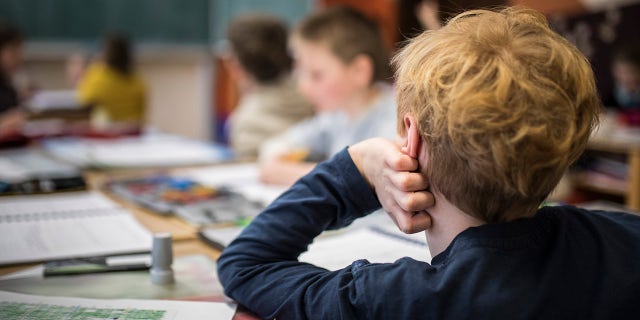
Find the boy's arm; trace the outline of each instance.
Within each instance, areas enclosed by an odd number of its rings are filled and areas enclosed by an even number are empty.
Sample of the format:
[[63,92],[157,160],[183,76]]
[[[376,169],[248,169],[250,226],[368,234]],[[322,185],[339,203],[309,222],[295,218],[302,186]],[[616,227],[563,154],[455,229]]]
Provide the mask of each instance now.
[[340,228],[380,207],[375,195],[352,161],[347,151],[343,150],[329,161],[319,164],[310,174],[305,176],[257,217],[224,251],[218,261],[219,277],[225,289],[226,294],[264,318],[280,317],[289,319],[305,319],[307,314],[320,318],[336,319],[354,314],[350,293],[353,278],[350,268],[334,272],[298,261],[298,256],[305,251],[314,238],[324,230]]
[[[413,187],[422,187],[424,183],[422,176],[415,173],[387,171],[389,162],[397,168],[412,170],[414,163],[389,142],[380,138],[350,146],[349,151],[342,151],[331,160],[318,165],[316,169],[296,183],[293,187],[255,219],[253,223],[224,251],[218,262],[220,278],[228,295],[257,312],[263,317],[271,318],[277,315],[286,318],[304,319],[309,313],[318,318],[336,318],[354,316],[358,299],[362,299],[362,295],[355,295],[352,267],[333,272],[297,261],[298,256],[307,249],[308,244],[324,230],[346,226],[354,220],[378,208],[379,204],[373,192],[372,187],[387,200],[400,195],[402,199],[420,189],[401,191]],[[416,211],[424,210],[433,204],[432,197],[416,204]],[[392,216],[405,213],[391,211]],[[408,219],[394,218],[403,222]],[[366,180],[360,172],[367,174]]]

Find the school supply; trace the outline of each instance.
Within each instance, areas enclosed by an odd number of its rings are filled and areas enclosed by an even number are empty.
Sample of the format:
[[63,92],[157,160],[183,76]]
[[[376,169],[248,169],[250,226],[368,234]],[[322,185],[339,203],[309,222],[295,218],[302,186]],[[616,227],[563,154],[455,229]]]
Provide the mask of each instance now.
[[239,164],[228,164],[190,169],[180,171],[180,175],[206,186],[218,188],[222,187],[226,189],[242,195],[251,201],[266,206],[282,194],[288,188],[262,183],[259,178],[259,169],[257,163],[243,163]]
[[107,139],[75,138],[60,138],[45,140],[42,144],[46,152],[57,158],[61,159],[81,167],[99,168],[131,168],[197,165],[224,162],[232,159],[232,153],[228,148],[218,144],[207,143],[173,135],[154,133],[133,137],[126,137]]
[[178,320],[187,319],[191,320],[204,319],[232,319],[235,312],[236,306],[231,304],[208,302],[196,302],[157,300],[140,300],[132,299],[104,300],[66,297],[57,297],[30,295],[4,291],[0,291],[0,318],[6,320],[31,319],[49,319],[53,320],[72,319],[117,319],[126,320],[131,319],[164,320],[169,319]]
[[221,251],[233,241],[241,233],[245,226],[235,226],[237,227],[221,228],[207,228],[203,229],[198,232],[198,236],[202,241],[216,249]]
[[199,226],[242,221],[253,217],[263,209],[262,205],[224,187],[215,187],[205,186],[188,178],[161,174],[138,178],[112,181],[106,185],[113,193],[123,198],[148,208],[160,214],[167,215],[175,214],[190,223]]
[[119,256],[82,258],[63,260],[53,261],[45,263],[43,273],[44,277],[58,276],[77,275],[93,273],[120,272],[143,270],[148,270],[150,267],[150,257],[147,253],[142,255],[129,255]]
[[0,198],[0,265],[78,258],[108,256],[118,254],[150,252],[151,246],[151,234],[135,220],[131,214],[105,197],[96,192],[74,192],[61,194],[24,196],[9,196]]
[[39,193],[46,193],[62,191],[81,190],[86,188],[86,184],[81,172],[76,167],[50,158],[36,150],[28,149],[12,149],[8,150],[0,151],[0,195],[28,194]]

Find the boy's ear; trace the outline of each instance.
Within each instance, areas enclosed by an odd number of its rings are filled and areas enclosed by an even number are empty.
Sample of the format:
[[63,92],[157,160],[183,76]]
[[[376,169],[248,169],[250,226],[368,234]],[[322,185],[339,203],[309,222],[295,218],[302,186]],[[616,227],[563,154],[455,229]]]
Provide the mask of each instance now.
[[374,71],[373,68],[373,63],[372,59],[368,56],[364,54],[359,54],[354,58],[350,64],[353,74],[353,76],[357,82],[363,86],[368,87],[372,80]]
[[406,135],[405,136],[404,143],[403,147],[404,147],[407,155],[413,158],[417,158],[420,151],[421,142],[421,138],[415,117],[410,113],[406,113],[403,117],[404,126]]

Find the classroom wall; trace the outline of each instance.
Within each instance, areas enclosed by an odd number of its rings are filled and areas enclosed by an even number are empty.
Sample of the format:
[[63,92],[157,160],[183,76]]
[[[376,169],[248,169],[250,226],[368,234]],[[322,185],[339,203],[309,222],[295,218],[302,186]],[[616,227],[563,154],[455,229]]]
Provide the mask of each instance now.
[[[178,134],[193,138],[205,140],[211,139],[213,121],[210,109],[212,99],[211,94],[213,67],[210,54],[205,46],[156,46],[142,45],[138,50],[137,58],[139,71],[148,84],[148,114],[147,123],[152,127],[166,132]],[[68,56],[73,52],[82,51],[81,47],[72,44],[36,43],[31,42],[26,44],[24,72],[40,89],[68,89],[72,86],[67,82],[65,72],[65,63]]]

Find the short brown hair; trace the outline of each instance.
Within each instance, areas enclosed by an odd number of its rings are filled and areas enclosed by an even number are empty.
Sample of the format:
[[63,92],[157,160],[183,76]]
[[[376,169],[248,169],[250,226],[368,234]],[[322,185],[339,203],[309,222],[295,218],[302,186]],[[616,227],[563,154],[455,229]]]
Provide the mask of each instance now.
[[[509,8],[499,11],[475,10],[458,15],[440,30],[426,32],[411,41],[393,61],[397,65],[398,117],[411,112],[418,120],[420,133],[428,149],[428,163],[424,169],[431,186],[464,212],[488,222],[506,221],[531,215],[556,185],[566,169],[583,151],[601,109],[590,64],[574,46],[550,29],[544,16],[533,10],[521,8]],[[399,130],[405,131],[401,120]]]
[[244,15],[236,18],[231,22],[227,34],[233,53],[245,70],[256,79],[259,83],[266,83],[277,80],[282,76],[290,71],[292,62],[288,52],[287,44],[288,38],[288,32],[287,28],[283,22],[277,18],[269,15],[256,13]]
[[388,52],[384,44],[378,27],[373,21],[354,9],[344,6],[336,6],[313,13],[302,20],[294,30],[293,35],[309,42],[326,44],[334,55],[346,64],[351,63],[357,56],[362,54],[368,56],[371,60],[373,69],[372,84],[376,81],[387,80],[390,75]]

